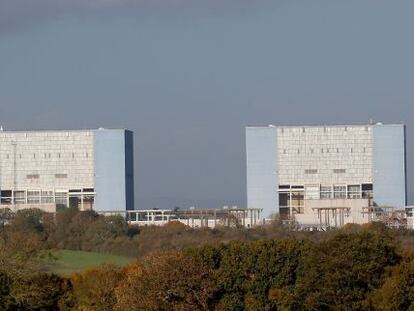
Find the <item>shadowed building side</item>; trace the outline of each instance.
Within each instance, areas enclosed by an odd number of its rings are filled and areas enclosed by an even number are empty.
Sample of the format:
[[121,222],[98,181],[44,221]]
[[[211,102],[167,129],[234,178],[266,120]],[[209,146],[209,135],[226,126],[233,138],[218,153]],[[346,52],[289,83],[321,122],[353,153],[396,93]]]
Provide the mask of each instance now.
[[279,213],[279,201],[276,192],[278,185],[278,177],[277,128],[273,127],[248,127],[246,130],[246,143],[247,175],[247,200],[249,208],[259,208],[263,210],[263,215],[268,216],[273,213]]
[[96,205],[95,209],[98,211],[115,210],[134,210],[133,177],[133,140],[131,131],[123,130],[112,130],[100,129],[94,131],[95,161],[95,175],[96,199]]
[[373,179],[374,203],[380,206],[390,206],[403,208],[407,205],[406,166],[406,127],[403,125],[379,125],[374,126],[373,131],[374,148],[373,159],[374,164]]

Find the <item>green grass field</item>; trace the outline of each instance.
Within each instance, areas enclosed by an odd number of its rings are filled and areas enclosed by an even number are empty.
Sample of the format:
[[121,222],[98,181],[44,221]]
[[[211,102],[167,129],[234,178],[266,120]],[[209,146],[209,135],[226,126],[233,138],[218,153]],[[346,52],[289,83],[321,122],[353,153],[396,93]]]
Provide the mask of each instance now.
[[110,264],[120,266],[125,266],[134,260],[134,258],[101,253],[67,250],[57,250],[51,252],[53,259],[46,255],[43,261],[42,270],[55,273],[59,275],[66,276],[74,272],[79,272],[86,269],[95,268],[105,264]]

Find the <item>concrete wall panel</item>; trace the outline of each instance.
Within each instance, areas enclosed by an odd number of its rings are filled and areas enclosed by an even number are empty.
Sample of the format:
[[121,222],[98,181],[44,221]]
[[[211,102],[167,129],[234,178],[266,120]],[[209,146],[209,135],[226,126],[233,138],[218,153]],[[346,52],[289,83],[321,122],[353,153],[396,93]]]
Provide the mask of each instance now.
[[97,211],[122,210],[126,210],[126,189],[125,162],[126,157],[125,152],[125,130],[111,130],[101,129],[94,131],[95,161],[95,190],[96,194],[95,203],[95,208]]
[[263,209],[263,214],[266,218],[271,214],[279,212],[278,186],[277,143],[277,128],[273,127],[247,127],[246,132],[247,169],[247,204],[248,208],[258,208]]
[[377,205],[382,206],[391,206],[403,209],[406,205],[406,162],[405,139],[405,125],[374,125],[374,165],[373,169],[374,181],[374,200]]

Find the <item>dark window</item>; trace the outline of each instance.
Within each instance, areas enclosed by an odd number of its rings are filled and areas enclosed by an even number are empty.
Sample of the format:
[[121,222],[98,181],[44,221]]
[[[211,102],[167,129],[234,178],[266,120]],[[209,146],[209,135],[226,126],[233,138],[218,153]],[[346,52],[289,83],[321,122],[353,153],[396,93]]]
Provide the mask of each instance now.
[[67,178],[68,177],[67,174],[55,174],[55,178]]
[[290,189],[290,185],[279,185],[279,189]]
[[364,191],[371,190],[372,192],[373,188],[373,184],[362,184],[362,190]]
[[1,203],[4,204],[11,204],[12,202],[12,191],[10,190],[3,190],[0,192],[1,196]]
[[69,197],[69,207],[72,208],[79,208],[80,204],[80,198],[78,197]]
[[372,199],[373,195],[373,184],[362,184],[361,186],[362,194],[362,198],[367,199]]
[[279,211],[280,215],[279,215],[281,220],[287,220],[289,217],[289,208],[279,208]]
[[289,193],[279,193],[279,206],[282,207],[288,207],[289,203],[288,204]]
[[39,177],[39,174],[30,174],[26,175],[26,178],[29,179],[39,179],[40,175]]

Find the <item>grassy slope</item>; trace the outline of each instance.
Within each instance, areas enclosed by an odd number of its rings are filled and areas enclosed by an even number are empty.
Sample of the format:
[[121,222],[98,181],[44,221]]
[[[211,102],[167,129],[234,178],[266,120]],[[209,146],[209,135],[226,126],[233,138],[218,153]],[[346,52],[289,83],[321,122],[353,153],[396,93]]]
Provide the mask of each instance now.
[[65,250],[60,250],[52,252],[53,256],[57,258],[56,260],[47,258],[42,261],[44,262],[43,269],[49,272],[52,272],[61,275],[68,275],[74,272],[78,272],[87,269],[95,268],[100,266],[104,264],[111,264],[119,266],[124,266],[133,261],[134,258],[115,255],[81,251]]

